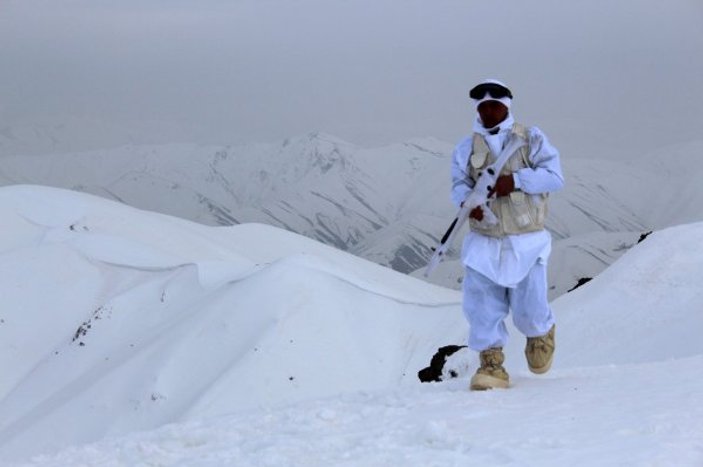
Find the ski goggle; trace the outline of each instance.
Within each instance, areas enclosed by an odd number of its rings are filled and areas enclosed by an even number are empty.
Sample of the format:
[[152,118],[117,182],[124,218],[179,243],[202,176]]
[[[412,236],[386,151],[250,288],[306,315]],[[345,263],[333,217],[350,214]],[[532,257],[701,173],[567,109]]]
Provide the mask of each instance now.
[[507,88],[498,84],[494,83],[483,83],[476,86],[470,90],[470,98],[476,100],[480,100],[484,98],[488,94],[495,99],[501,99],[507,97],[511,99],[513,98],[511,91]]

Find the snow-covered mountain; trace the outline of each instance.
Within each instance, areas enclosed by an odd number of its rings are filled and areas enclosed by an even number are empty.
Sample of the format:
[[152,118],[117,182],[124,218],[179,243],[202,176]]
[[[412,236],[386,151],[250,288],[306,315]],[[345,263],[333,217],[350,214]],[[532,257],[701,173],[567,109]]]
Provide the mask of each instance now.
[[[431,212],[435,196],[428,198],[424,193],[435,193],[436,181],[432,175],[451,148],[443,143],[429,139],[420,144],[408,143],[366,151],[328,135],[313,134],[275,144],[234,147],[181,145],[159,146],[133,146],[101,151],[40,157],[4,157],[2,167],[2,183],[34,183],[76,189],[119,200],[138,207],[166,213],[212,225],[228,225],[244,222],[260,222],[279,226],[351,252],[368,250],[367,236],[400,222],[406,224],[418,213]],[[411,270],[419,267],[429,233],[415,230],[425,228],[411,224],[405,236],[420,237],[423,243],[404,243],[385,253],[383,261],[400,269]],[[443,196],[444,212],[437,217],[444,220],[452,210]],[[410,250],[396,251],[409,245]]]
[[439,346],[464,343],[466,331],[458,292],[423,282],[290,232],[260,224],[208,227],[79,193],[35,186],[0,187],[0,294],[4,299],[0,316],[0,460],[30,466],[85,465],[453,465],[511,463],[523,465],[701,465],[703,429],[703,345],[700,340],[703,261],[703,222],[655,232],[592,281],[552,303],[558,320],[556,360],[550,374],[538,378],[527,371],[522,352],[524,341],[514,332],[506,353],[513,389],[476,394],[466,391],[467,377],[475,370],[476,356],[460,350],[444,365],[459,378],[426,385],[416,377]]
[[[151,146],[130,146],[80,153],[3,157],[0,169],[0,185],[27,183],[69,188],[98,195],[144,209],[165,213],[211,225],[229,225],[254,221],[284,228],[408,274],[424,266],[430,252],[455,212],[448,195],[448,165],[453,145],[429,138],[377,148],[361,148],[329,135],[315,133],[278,143],[238,146],[207,146],[186,144]],[[587,235],[591,238],[577,247],[560,247],[556,241],[555,256],[567,249],[571,258],[577,252],[587,263],[594,257],[605,267],[645,231],[703,219],[703,191],[697,189],[702,170],[691,161],[703,144],[692,144],[672,147],[636,161],[615,162],[601,157],[587,160],[562,157],[567,183],[565,190],[553,196],[548,226],[557,240]],[[575,281],[561,281],[561,275],[551,280],[556,296],[574,285]],[[455,286],[456,280],[440,274],[434,280],[443,285]],[[666,173],[666,184],[660,183]]]

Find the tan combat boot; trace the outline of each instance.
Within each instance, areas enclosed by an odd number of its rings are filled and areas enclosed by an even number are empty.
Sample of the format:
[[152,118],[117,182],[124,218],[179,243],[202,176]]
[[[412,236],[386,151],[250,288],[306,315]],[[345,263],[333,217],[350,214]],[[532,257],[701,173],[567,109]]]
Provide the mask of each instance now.
[[498,388],[507,388],[509,385],[509,375],[503,367],[504,357],[502,348],[491,348],[480,352],[480,359],[481,365],[471,380],[470,387],[471,390],[484,390]]
[[528,338],[525,349],[525,353],[530,371],[537,374],[541,374],[545,373],[550,369],[553,359],[555,347],[555,325],[553,325],[549,332],[544,336]]

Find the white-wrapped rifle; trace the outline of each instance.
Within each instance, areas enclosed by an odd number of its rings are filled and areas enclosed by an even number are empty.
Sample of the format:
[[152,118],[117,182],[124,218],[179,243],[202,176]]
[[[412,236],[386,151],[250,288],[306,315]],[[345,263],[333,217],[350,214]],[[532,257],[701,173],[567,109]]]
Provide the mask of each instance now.
[[429,276],[442,260],[451,246],[455,237],[460,231],[472,210],[480,205],[484,214],[480,223],[490,226],[497,224],[499,220],[488,206],[488,200],[494,193],[495,183],[501,171],[511,155],[527,142],[518,137],[513,139],[501,152],[495,162],[479,172],[478,178],[471,191],[463,203],[456,216],[434,250],[434,254],[430,259],[424,273],[425,278]]

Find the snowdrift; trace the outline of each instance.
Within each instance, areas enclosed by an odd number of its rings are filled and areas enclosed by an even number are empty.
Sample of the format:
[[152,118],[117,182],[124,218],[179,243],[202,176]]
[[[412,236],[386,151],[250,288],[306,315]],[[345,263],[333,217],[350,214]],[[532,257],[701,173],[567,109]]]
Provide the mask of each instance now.
[[[263,225],[244,225],[228,228],[205,227],[158,214],[148,213],[90,196],[48,188],[21,186],[0,189],[0,216],[5,227],[0,236],[0,293],[4,301],[0,325],[0,368],[0,453],[18,453],[97,439],[105,435],[155,427],[177,420],[281,404],[348,391],[393,387],[405,380],[416,381],[416,374],[435,350],[437,337],[460,341],[463,334],[458,293],[416,280],[294,234]],[[56,431],[67,419],[74,422]]]

